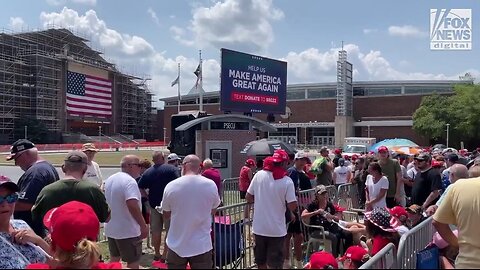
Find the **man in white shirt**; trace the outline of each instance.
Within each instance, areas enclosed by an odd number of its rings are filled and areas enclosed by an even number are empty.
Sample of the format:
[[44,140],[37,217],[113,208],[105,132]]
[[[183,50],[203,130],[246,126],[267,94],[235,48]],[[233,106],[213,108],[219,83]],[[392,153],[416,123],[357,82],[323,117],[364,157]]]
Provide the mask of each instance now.
[[163,212],[163,217],[170,220],[170,226],[166,242],[169,249],[167,256],[167,264],[169,269],[185,269],[188,263],[192,269],[213,269],[213,261],[212,252],[213,248],[211,236],[212,217],[220,203],[220,199],[215,183],[199,174],[201,161],[196,155],[188,155],[183,159],[182,166],[182,176],[168,183],[164,191],[161,207]]
[[121,171],[109,177],[105,182],[105,195],[108,203],[111,209],[111,218],[109,222],[105,224],[105,234],[108,238],[108,243],[110,254],[110,262],[119,262],[121,259],[127,263],[127,268],[139,269],[139,263],[142,253],[142,239],[146,238],[148,234],[148,229],[141,211],[141,194],[135,179],[139,177],[140,173],[140,160],[138,156],[130,155],[122,157],[121,164]]
[[91,182],[95,184],[100,187],[102,186],[103,182],[103,178],[101,174],[101,171],[98,164],[93,160],[98,150],[93,143],[87,143],[82,146],[82,152],[83,152],[87,155],[88,161],[87,166],[87,170],[84,175],[83,179]]
[[[282,269],[284,259],[283,250],[284,241],[287,231],[285,213],[288,206],[289,211],[294,211],[297,207],[297,201],[293,181],[287,176],[275,180],[271,171],[263,170],[256,173],[247,191],[246,198],[247,202],[254,203],[253,232],[255,237],[256,247],[254,251],[255,255],[255,261],[259,269],[267,269],[267,264],[269,268]],[[288,155],[276,152],[273,156],[274,167],[272,171],[284,166],[288,161]]]

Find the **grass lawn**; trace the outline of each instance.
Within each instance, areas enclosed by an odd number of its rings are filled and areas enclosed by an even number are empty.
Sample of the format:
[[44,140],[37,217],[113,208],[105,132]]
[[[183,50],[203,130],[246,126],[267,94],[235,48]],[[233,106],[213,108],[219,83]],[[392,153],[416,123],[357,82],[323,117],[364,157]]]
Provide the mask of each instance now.
[[[98,152],[95,157],[95,160],[100,166],[105,165],[120,165],[120,161],[123,156],[130,154],[139,156],[142,159],[147,159],[151,161],[153,150],[127,150],[129,151],[111,152]],[[56,165],[62,165],[64,160],[66,153],[41,153],[41,157]]]

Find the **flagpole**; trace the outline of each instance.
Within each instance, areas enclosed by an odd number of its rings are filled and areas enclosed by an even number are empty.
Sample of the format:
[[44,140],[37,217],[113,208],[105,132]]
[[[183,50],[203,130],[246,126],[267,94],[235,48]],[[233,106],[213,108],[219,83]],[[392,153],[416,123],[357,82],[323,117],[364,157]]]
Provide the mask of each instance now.
[[200,104],[199,102],[200,111],[203,111],[203,90],[202,92],[203,86],[203,78],[202,80],[203,74],[202,61],[201,50],[199,50],[200,66],[200,72],[199,77],[200,83],[200,87],[199,91],[198,88],[198,83],[197,85],[197,89],[199,94]]
[[178,113],[180,113],[180,108],[181,104],[180,106],[181,101],[180,86],[180,63],[178,63],[178,84],[177,82],[178,88]]

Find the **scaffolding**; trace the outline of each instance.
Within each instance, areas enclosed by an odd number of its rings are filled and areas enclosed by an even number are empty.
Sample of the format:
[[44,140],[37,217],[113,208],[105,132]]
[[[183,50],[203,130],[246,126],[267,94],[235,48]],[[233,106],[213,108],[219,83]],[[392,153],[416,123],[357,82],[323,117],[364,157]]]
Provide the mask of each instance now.
[[66,29],[47,29],[47,30],[19,33],[8,33],[4,31],[0,33],[0,144],[10,143],[17,138],[15,130],[23,127],[15,127],[18,120],[24,118],[30,119],[43,123],[52,134],[51,139],[55,141],[61,140],[61,134],[67,131],[67,119],[73,119],[77,122],[86,120],[72,118],[65,113],[65,94],[68,63],[73,62],[87,65],[108,71],[114,79],[113,97],[120,102],[114,102],[113,107],[119,109],[114,112],[114,126],[120,124],[117,133],[132,134],[138,133],[138,127],[145,133],[153,132],[151,125],[152,97],[144,80],[139,83],[133,81],[142,79],[124,74],[115,69],[115,65],[108,62],[102,57],[102,52],[91,48],[84,37]]

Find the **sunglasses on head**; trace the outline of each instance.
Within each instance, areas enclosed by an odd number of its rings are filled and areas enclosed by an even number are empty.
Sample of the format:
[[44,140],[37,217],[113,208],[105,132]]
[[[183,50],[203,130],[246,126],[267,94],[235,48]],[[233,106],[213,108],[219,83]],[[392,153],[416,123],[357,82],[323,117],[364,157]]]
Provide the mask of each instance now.
[[14,203],[18,200],[18,196],[19,197],[17,193],[13,193],[15,194],[11,194],[6,196],[0,196],[0,204],[1,204],[5,201],[10,204]]

